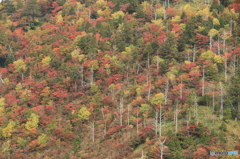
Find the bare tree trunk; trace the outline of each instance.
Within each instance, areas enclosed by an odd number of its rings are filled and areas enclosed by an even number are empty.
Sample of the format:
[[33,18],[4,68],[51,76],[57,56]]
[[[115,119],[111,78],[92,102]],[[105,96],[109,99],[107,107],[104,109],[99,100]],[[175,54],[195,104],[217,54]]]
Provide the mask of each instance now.
[[127,87],[129,84],[129,69],[127,65],[127,78],[126,76],[127,82]]
[[213,112],[215,108],[215,96],[213,92]]
[[11,56],[13,56],[13,51],[11,46],[10,45],[9,43],[8,45],[10,52]]
[[129,103],[127,107],[128,112],[127,117],[127,122],[129,126]]
[[150,66],[150,62],[149,53],[148,51],[148,57],[147,64],[148,70]]
[[123,115],[122,117],[123,113],[123,97],[121,97],[120,102],[120,106],[119,110],[120,116],[120,124],[122,127],[123,123]]
[[24,79],[23,72],[21,72],[21,76],[23,82]]
[[157,78],[159,75],[159,63],[158,50],[157,53]]
[[[223,51],[225,54],[226,50],[226,39],[224,37],[223,41]],[[225,37],[226,32],[224,30],[224,35]]]
[[2,73],[0,73],[0,79],[3,84],[5,84],[4,80],[2,78]]
[[227,57],[224,57],[224,72],[225,82],[227,82]]
[[145,157],[143,149],[142,148],[142,152],[141,159],[144,159]]
[[75,80],[74,84],[75,88],[74,86],[75,89],[75,93],[77,90],[77,85]]
[[198,107],[196,95],[195,94],[194,103],[194,116],[195,118],[197,123],[196,123],[198,126]]
[[94,122],[91,122],[92,132],[92,142],[95,142],[95,127]]
[[150,100],[151,90],[151,79],[150,81],[148,74],[147,76],[147,81],[148,93],[147,97],[148,101]]
[[163,5],[164,18],[165,21],[166,19],[166,10],[165,6],[167,5]]
[[238,111],[240,111],[240,101],[239,98],[240,100],[240,95],[238,93]]
[[154,20],[158,19],[157,18],[157,13],[156,8],[155,6],[154,16]]
[[139,129],[138,118],[139,112],[137,110],[137,135],[138,137]]
[[155,134],[157,137],[158,127],[158,110],[156,110],[155,115]]
[[233,22],[232,24],[232,18],[231,16],[230,27],[230,37],[232,35],[233,25],[232,26]]
[[90,81],[90,85],[94,84],[93,83],[93,76],[94,72],[93,69],[93,65],[91,68],[91,74]]
[[166,140],[167,137],[165,137],[162,143],[160,139],[160,146],[159,144],[160,148],[160,159],[163,159],[164,149],[164,144]]
[[175,137],[177,135],[178,125],[178,115],[180,112],[180,110],[178,108],[178,104],[179,104],[177,100],[177,103],[175,111]]
[[163,136],[162,135],[162,127],[164,123],[164,113],[162,111],[162,104],[160,107],[159,120],[159,137]]
[[164,102],[165,105],[167,102],[168,93],[169,87],[169,81],[167,77],[167,82],[165,88]]
[[204,85],[205,81],[205,69],[203,65],[203,76],[202,89],[202,96],[204,96],[205,92],[205,83]]
[[136,71],[137,75],[139,72],[139,67],[140,67],[138,63],[137,73]]
[[[191,120],[191,108],[188,112],[187,127],[189,127],[189,124]],[[188,133],[189,136],[189,131],[187,131]]]
[[212,36],[210,36],[210,40],[209,45],[210,45],[210,49],[212,49]]
[[103,139],[105,137],[106,133],[106,121],[105,116],[103,111],[103,107],[102,110],[102,114],[104,122],[104,126]]
[[233,65],[234,70],[233,73],[234,71],[233,75],[235,75],[236,69],[236,54],[234,54],[234,58]]
[[183,93],[182,88],[182,77],[181,75],[181,80],[180,93],[180,99],[182,99],[182,91]]
[[220,88],[221,100],[221,108],[220,106],[221,117],[219,118],[223,119],[223,89],[222,82],[218,83],[220,84]]
[[193,62],[195,62],[196,56],[196,48],[194,44],[193,53]]
[[88,8],[89,12],[89,15],[88,16],[90,21],[91,17],[91,7]]
[[83,81],[84,73],[83,75],[84,71],[83,66],[81,68],[81,83],[83,87],[84,82]]

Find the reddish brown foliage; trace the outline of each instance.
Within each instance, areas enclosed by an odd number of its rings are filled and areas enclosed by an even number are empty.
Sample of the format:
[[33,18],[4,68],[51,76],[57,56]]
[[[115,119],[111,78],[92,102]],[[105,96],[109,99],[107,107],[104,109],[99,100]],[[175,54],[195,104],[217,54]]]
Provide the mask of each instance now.
[[115,7],[117,5],[115,4],[111,1],[107,1],[107,6],[111,8]]
[[119,131],[123,126],[118,125],[118,126],[113,127],[108,129],[109,130],[105,133],[108,135],[111,135]]
[[70,103],[63,108],[70,110],[75,110],[76,109],[76,105],[72,104],[74,103]]
[[120,11],[126,11],[130,5],[130,3],[125,3],[127,4],[122,5],[120,9]]
[[68,96],[68,95],[67,91],[60,90],[52,93],[55,97],[60,98],[64,98]]
[[66,141],[72,141],[74,139],[75,135],[74,136],[73,132],[66,132],[61,128],[60,127],[56,128],[53,132],[53,135],[57,137],[58,139]]
[[196,39],[198,44],[200,48],[206,48],[208,46],[209,42],[209,37],[201,34],[200,33],[196,33]]
[[116,74],[112,76],[107,79],[107,83],[109,84],[119,82],[123,77],[124,76],[120,74]]
[[209,156],[209,154],[206,149],[200,148],[198,148],[197,151],[196,150],[193,154],[193,159],[207,159]]
[[240,10],[240,0],[235,0],[235,2],[233,4],[229,5],[229,8],[233,8],[235,11],[236,12],[238,13]]
[[4,97],[6,101],[6,104],[9,106],[13,106],[20,100],[16,98],[16,96],[10,93],[9,93],[4,96]]
[[41,116],[41,120],[40,123],[42,126],[46,126],[51,122],[54,117],[54,115],[48,115],[44,114]]

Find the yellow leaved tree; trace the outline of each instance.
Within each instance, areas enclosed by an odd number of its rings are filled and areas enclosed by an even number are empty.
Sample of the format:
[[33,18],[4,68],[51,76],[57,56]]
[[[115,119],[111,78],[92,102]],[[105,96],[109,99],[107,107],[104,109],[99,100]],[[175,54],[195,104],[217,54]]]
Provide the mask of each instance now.
[[44,67],[50,64],[51,58],[52,57],[47,56],[46,57],[42,59],[42,61],[43,67]]
[[24,63],[23,59],[19,59],[19,60],[13,62],[14,64],[14,66],[16,70],[16,72],[20,73],[22,77],[22,81],[23,79],[23,72],[26,68],[26,64]]
[[5,106],[4,108],[5,104],[6,106],[5,99],[3,96],[1,99],[0,97],[0,117],[4,116]]
[[91,115],[90,111],[88,111],[87,107],[83,106],[85,107],[81,107],[81,108],[78,112],[78,117],[81,121],[88,120],[89,120],[90,115]]
[[28,121],[25,126],[25,127],[27,130],[31,130],[33,128],[37,128],[38,127],[39,119],[40,118],[37,114],[31,113],[30,118],[29,116]]
[[2,129],[2,136],[6,138],[9,137],[13,136],[12,135],[13,128],[15,124],[13,121],[10,121],[6,127]]
[[112,15],[112,18],[115,19],[119,19],[120,18],[125,16],[123,15],[125,15],[123,11],[118,11],[116,13],[115,11]]
[[164,101],[164,94],[163,93],[159,93],[157,94],[152,98],[151,103],[154,105],[158,105],[163,103]]

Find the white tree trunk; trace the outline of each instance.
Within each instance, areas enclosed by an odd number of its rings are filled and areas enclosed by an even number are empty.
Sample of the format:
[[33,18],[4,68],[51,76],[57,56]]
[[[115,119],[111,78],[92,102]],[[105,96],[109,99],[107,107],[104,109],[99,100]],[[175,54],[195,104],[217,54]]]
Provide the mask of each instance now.
[[159,141],[160,139],[159,143],[160,141],[159,147],[160,145],[160,159],[163,159],[164,149],[164,144],[166,140],[167,137],[166,136],[162,142],[160,138]]
[[224,77],[226,83],[227,81],[227,57],[224,57],[224,75],[225,79]]
[[195,94],[194,103],[194,116],[195,118],[197,123],[196,123],[198,126],[198,107],[196,95]]
[[178,106],[178,100],[177,103],[175,111],[175,137],[177,135],[178,125],[178,115],[180,112],[180,110],[178,108],[179,104]]
[[90,85],[94,84],[93,83],[93,75],[94,77],[93,65],[91,68],[91,74],[90,81]]
[[182,77],[181,75],[181,80],[180,93],[180,99],[182,99],[183,90],[182,89]]
[[106,133],[106,121],[105,116],[103,111],[103,107],[102,110],[102,114],[104,122],[104,126],[103,139],[105,137]]
[[205,92],[205,69],[203,65],[203,76],[202,89],[202,96],[204,96]]
[[0,73],[0,79],[3,84],[5,84],[4,80],[2,78],[2,73]]
[[164,104],[168,103],[167,102],[168,93],[169,87],[169,81],[167,77],[167,81],[165,87],[164,100]]
[[81,83],[83,87],[84,81],[83,83],[84,74],[84,70],[82,65],[81,70]]
[[120,102],[120,106],[119,110],[120,116],[120,124],[122,127],[123,123],[123,97],[121,97]]
[[91,127],[92,131],[92,142],[95,142],[95,127],[94,122],[91,122],[91,125],[92,129]]
[[127,117],[127,122],[129,126],[129,104],[127,107],[128,112]]
[[213,92],[213,112],[215,108],[215,96]]
[[218,55],[220,55],[220,51],[221,51],[219,37],[218,39],[218,50],[217,48]]
[[158,129],[158,110],[156,110],[155,115],[155,134],[157,137]]
[[196,57],[195,59],[196,55],[196,48],[194,44],[193,53],[193,62],[195,62],[195,61]]
[[138,114],[139,112],[137,110],[137,135],[138,137],[139,129],[138,118]]
[[148,91],[147,96],[148,102],[150,100],[151,90],[151,79],[150,81],[149,76],[147,72],[147,83]]
[[221,100],[221,108],[220,106],[221,117],[219,118],[223,119],[223,89],[222,82],[218,83],[220,84],[220,88]]
[[210,45],[210,49],[212,49],[212,36],[210,36],[210,40],[209,45]]
[[162,110],[162,104],[160,107],[159,120],[159,137],[163,136],[162,135],[162,129],[164,122],[164,114]]

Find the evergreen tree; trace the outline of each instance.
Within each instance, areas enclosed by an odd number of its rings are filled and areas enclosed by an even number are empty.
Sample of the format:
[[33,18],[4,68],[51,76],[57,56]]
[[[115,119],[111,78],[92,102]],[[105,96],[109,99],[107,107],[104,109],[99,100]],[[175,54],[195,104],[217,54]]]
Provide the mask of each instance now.
[[230,84],[228,88],[228,93],[230,97],[230,99],[232,103],[236,108],[237,106],[238,111],[240,111],[240,70],[239,68],[236,72],[235,76],[233,76],[230,82]]
[[180,52],[185,50],[186,46],[186,44],[192,47],[194,46],[195,42],[195,24],[197,20],[197,18],[192,17],[194,18],[190,19],[188,23],[187,23],[182,35],[180,39],[179,40],[178,49]]
[[178,53],[176,41],[173,33],[169,32],[168,35],[168,36],[164,43],[160,46],[160,50],[161,54],[165,60],[166,59],[169,60],[176,59],[178,55],[177,55]]
[[220,0],[221,4],[225,7],[228,7],[231,2],[229,1],[231,0]]
[[221,3],[219,6],[219,3],[215,0],[214,0],[211,5],[210,7],[210,11],[217,10],[215,11],[221,12],[224,8],[224,7]]
[[27,3],[25,8],[22,13],[22,16],[26,16],[30,18],[32,22],[34,19],[34,18],[39,17],[42,15],[40,6],[39,5],[37,1],[38,0],[29,0],[28,3]]

